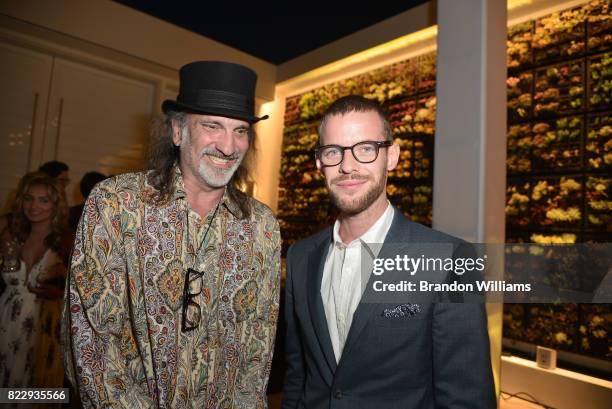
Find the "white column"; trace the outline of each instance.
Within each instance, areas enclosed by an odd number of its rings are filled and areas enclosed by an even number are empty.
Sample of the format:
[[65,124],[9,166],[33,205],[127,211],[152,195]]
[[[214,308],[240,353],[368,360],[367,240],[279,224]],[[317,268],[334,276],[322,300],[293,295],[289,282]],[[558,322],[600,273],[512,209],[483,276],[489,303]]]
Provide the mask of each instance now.
[[[476,243],[504,243],[505,221],[506,97],[506,44],[507,16],[505,0],[438,0],[437,89],[437,109],[434,164],[433,227]],[[499,383],[502,312],[501,305],[488,304],[488,311],[493,365],[497,386]]]

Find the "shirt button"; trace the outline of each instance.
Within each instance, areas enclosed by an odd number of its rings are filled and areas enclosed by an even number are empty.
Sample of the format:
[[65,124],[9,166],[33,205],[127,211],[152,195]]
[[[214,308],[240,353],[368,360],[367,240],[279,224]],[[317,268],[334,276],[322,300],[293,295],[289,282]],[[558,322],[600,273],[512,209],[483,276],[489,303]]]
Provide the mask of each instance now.
[[345,316],[343,314],[339,314],[338,319],[340,323],[344,323],[345,321]]
[[334,394],[334,398],[337,399],[342,399],[343,395],[341,390],[337,389]]

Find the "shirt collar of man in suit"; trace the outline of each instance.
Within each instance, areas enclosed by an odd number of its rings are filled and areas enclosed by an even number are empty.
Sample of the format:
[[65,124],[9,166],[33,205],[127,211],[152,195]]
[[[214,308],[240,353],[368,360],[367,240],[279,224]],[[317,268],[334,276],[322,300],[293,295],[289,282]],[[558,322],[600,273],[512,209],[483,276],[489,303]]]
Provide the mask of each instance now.
[[340,220],[336,220],[333,227],[333,242],[336,247],[342,249],[352,245],[359,245],[360,242],[366,244],[366,248],[370,253],[377,254],[380,246],[375,247],[367,246],[367,244],[381,244],[384,242],[388,232],[394,219],[394,215],[395,211],[392,205],[387,200],[387,208],[383,213],[364,234],[347,244],[343,243],[339,233],[341,221]]

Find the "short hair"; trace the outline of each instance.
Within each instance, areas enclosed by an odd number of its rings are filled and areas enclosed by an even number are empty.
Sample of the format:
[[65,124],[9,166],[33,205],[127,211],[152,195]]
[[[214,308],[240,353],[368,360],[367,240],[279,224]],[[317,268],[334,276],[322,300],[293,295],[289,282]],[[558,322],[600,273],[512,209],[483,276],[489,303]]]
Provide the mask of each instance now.
[[38,171],[46,174],[50,177],[54,178],[58,177],[61,173],[65,171],[69,171],[68,165],[63,162],[57,161],[50,161],[45,163],[39,167]]
[[328,121],[332,116],[343,115],[352,112],[374,112],[378,114],[381,122],[383,135],[385,140],[392,141],[393,139],[393,133],[389,122],[386,117],[385,113],[377,102],[358,95],[348,95],[338,99],[327,108],[318,127],[319,139],[319,145],[321,145],[325,127]]
[[92,171],[84,174],[80,182],[80,189],[82,196],[86,199],[96,184],[103,180],[104,180],[108,177],[100,172]]

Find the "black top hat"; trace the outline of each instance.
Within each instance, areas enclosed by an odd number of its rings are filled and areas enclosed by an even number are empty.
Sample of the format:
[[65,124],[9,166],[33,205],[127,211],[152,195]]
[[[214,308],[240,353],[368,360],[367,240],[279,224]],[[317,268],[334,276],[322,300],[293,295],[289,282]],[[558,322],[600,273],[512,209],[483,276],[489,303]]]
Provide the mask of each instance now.
[[258,117],[254,116],[254,99],[257,76],[255,72],[244,66],[232,63],[216,61],[199,61],[184,65],[180,70],[180,88],[177,100],[165,100],[162,104],[162,109],[165,114],[168,110],[182,111],[231,117],[245,120],[252,123],[268,118],[268,116]]

